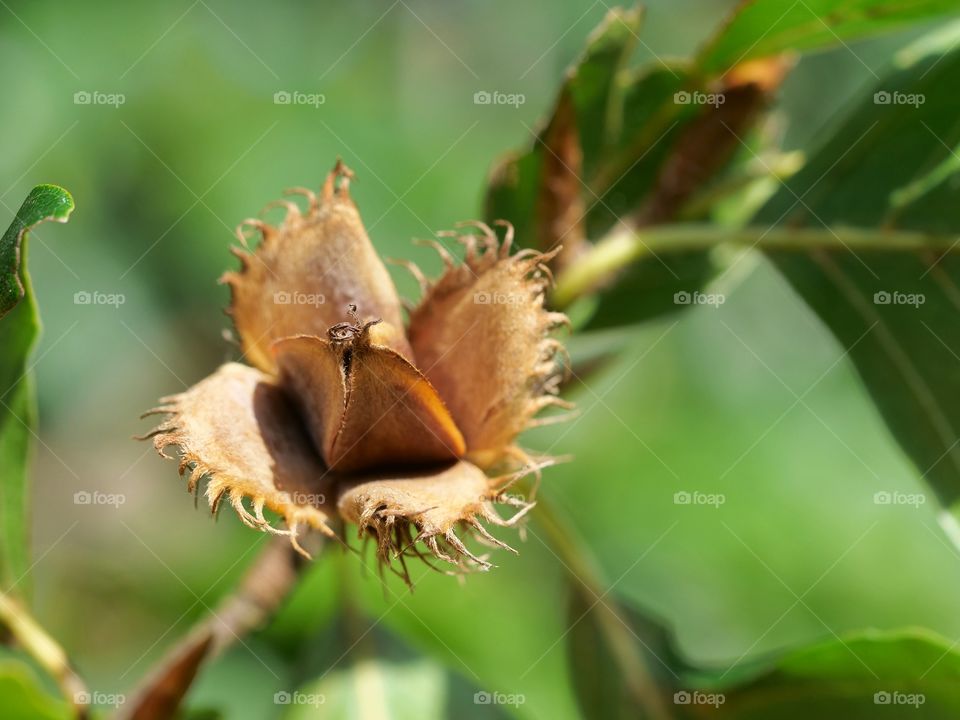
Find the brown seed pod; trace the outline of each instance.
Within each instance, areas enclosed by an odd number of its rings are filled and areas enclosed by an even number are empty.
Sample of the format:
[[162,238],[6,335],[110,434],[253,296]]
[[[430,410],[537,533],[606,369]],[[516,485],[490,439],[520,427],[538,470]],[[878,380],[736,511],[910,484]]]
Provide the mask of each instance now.
[[[462,568],[490,568],[490,560],[466,547],[464,536],[491,547],[509,548],[481,524],[515,525],[533,505],[504,491],[522,476],[539,473],[552,460],[536,463],[516,443],[518,433],[539,422],[536,413],[549,406],[570,407],[556,395],[563,372],[563,346],[548,334],[567,319],[544,308],[544,293],[552,278],[545,264],[552,255],[528,250],[511,255],[512,229],[506,222],[503,241],[483,223],[466,223],[459,232],[440,234],[463,243],[466,257],[459,264],[438,241],[432,241],[445,263],[445,273],[431,282],[411,263],[403,262],[419,280],[424,293],[405,329],[397,291],[367,236],[347,189],[352,173],[338,161],[318,196],[300,187],[292,191],[308,197],[307,213],[286,202],[288,214],[278,229],[257,220],[245,221],[264,237],[256,251],[236,250],[243,269],[223,276],[232,289],[232,313],[245,355],[259,370],[232,363],[150,412],[170,416],[150,435],[161,454],[171,445],[180,449],[180,472],[190,471],[189,490],[208,477],[207,496],[213,509],[226,497],[243,521],[255,529],[288,534],[296,547],[299,529],[309,526],[329,535],[331,517],[357,524],[361,535],[375,538],[380,559],[388,564],[397,559],[406,578],[405,557],[429,555]],[[288,529],[276,529],[263,515],[266,508],[278,513]],[[494,504],[516,506],[512,519],[501,519]],[[510,468],[507,476],[491,477],[487,473],[501,467]]]

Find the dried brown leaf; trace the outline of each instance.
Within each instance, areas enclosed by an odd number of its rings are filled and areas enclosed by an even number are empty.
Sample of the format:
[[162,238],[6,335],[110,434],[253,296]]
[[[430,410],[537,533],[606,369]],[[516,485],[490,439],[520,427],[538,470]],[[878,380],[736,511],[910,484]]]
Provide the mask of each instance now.
[[636,214],[634,222],[639,226],[659,224],[673,219],[686,202],[724,167],[735,152],[742,147],[743,138],[780,84],[788,68],[788,60],[778,57],[746,62],[733,68],[720,82],[717,95],[723,98],[723,102],[714,106],[706,106],[702,113],[685,128],[662,168],[650,196]]
[[554,269],[560,270],[570,264],[583,249],[586,238],[585,218],[586,212],[583,197],[583,151],[581,146],[575,108],[569,90],[565,87],[558,100],[557,106],[548,126],[539,139],[544,147],[541,180],[538,189],[536,213],[538,234],[537,245],[541,250],[548,252],[559,246],[563,248],[553,260]]

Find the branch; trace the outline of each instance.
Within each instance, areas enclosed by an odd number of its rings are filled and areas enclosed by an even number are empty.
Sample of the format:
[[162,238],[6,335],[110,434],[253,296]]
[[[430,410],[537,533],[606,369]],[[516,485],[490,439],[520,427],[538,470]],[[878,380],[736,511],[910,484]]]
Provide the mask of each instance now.
[[702,224],[670,224],[639,229],[628,228],[615,230],[578,257],[577,262],[561,273],[552,296],[553,306],[563,309],[609,280],[632,263],[644,258],[695,250],[706,250],[726,244],[764,250],[795,251],[831,250],[916,252],[929,251],[949,252],[956,249],[957,236],[933,235],[921,232],[847,227],[802,229],[746,227],[742,228],[726,228]]
[[573,531],[555,513],[541,495],[537,500],[535,516],[549,536],[552,548],[557,552],[570,578],[594,611],[600,630],[607,641],[629,691],[638,705],[646,710],[645,716],[653,720],[669,720],[671,715],[665,704],[663,695],[647,666],[647,662],[639,652],[628,634],[623,631],[630,625],[628,620],[602,583],[600,574],[593,560],[581,549],[583,545],[573,540]]
[[21,647],[28,654],[56,680],[64,696],[74,709],[75,716],[80,720],[84,720],[89,717],[88,696],[85,684],[72,668],[65,652],[61,647],[39,624],[21,604],[7,594],[0,593],[0,622]]
[[196,677],[202,664],[250,632],[263,625],[282,603],[294,587],[305,564],[303,559],[292,547],[286,537],[274,537],[254,562],[235,591],[223,600],[212,614],[193,628],[160,662],[144,679],[134,692],[133,697],[116,716],[116,720],[166,720],[173,717]]

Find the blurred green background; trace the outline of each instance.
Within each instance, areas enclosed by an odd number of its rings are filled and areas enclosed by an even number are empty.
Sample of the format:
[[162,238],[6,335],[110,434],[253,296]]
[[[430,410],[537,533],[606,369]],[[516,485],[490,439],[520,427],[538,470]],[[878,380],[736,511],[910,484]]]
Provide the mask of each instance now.
[[[608,8],[603,2],[282,2],[62,3],[0,2],[0,55],[5,101],[0,106],[0,211],[9,219],[33,184],[52,181],[72,191],[78,207],[68,226],[43,226],[31,236],[31,268],[46,329],[36,360],[42,420],[34,467],[34,593],[37,615],[63,643],[94,690],[124,693],[231,586],[265,540],[224,511],[216,523],[186,493],[174,467],[129,437],[150,427],[136,418],[159,397],[191,385],[236,353],[222,337],[227,292],[215,279],[235,262],[227,252],[234,226],[294,185],[318,186],[338,155],[357,173],[353,193],[379,251],[439,269],[433,254],[409,242],[478,215],[486,174],[497,154],[528,142],[565,69]],[[601,568],[612,597],[660,618],[675,631],[680,650],[699,663],[723,665],[860,627],[929,626],[951,639],[960,637],[960,566],[937,524],[932,499],[920,507],[877,505],[877,491],[921,492],[916,473],[890,436],[836,342],[763,259],[750,257],[720,281],[728,301],[630,330],[620,359],[573,391],[582,413],[575,422],[530,433],[529,445],[575,456],[575,462],[547,471],[542,491],[566,515]],[[447,709],[489,717],[491,708],[472,704],[477,690],[525,694],[524,705],[499,710],[527,717],[577,717],[570,679],[577,666],[563,641],[571,624],[563,567],[534,522],[518,557],[498,552],[498,569],[462,583],[415,567],[416,593],[376,578],[370,553],[363,560],[330,548],[276,622],[207,669],[191,697],[191,705],[221,707],[231,719],[279,716],[274,692],[322,686],[331,716],[350,716],[331,701],[348,668],[375,654],[391,659],[415,687]],[[902,33],[806,57],[786,83],[775,122],[788,148],[808,149],[834,113],[867,87],[907,36]],[[720,22],[731,3],[712,0],[651,1],[638,63],[687,54]],[[475,105],[472,95],[483,90],[525,94],[520,107]],[[676,505],[677,491],[724,493],[722,507]],[[77,505],[75,492],[122,493],[120,507]],[[74,304],[75,292],[122,293],[120,306]],[[278,91],[324,94],[321,105],[275,105]],[[122,93],[123,105],[75,104],[77,92]],[[415,297],[413,283],[395,272],[402,293]],[[580,348],[612,338],[583,336],[573,342]]]

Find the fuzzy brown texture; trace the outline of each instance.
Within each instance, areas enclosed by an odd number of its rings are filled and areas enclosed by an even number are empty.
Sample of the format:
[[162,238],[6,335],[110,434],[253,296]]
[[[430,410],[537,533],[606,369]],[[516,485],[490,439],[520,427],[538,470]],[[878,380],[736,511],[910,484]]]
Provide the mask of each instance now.
[[[486,570],[492,566],[485,556],[478,556],[470,551],[457,533],[458,526],[484,544],[517,552],[487,532],[480,520],[502,526],[514,525],[533,505],[507,495],[479,468],[462,460],[438,472],[414,474],[400,478],[378,478],[362,480],[344,489],[338,501],[338,509],[345,519],[357,525],[360,536],[370,534],[376,539],[379,557],[388,565],[395,558],[399,560],[405,577],[404,557],[424,557],[416,543],[424,543],[433,556],[455,565]],[[507,504],[520,508],[509,520],[503,520],[494,509],[494,502]]]
[[457,265],[442,251],[447,270],[435,281],[426,285],[422,299],[410,316],[409,338],[421,368],[445,400],[467,443],[467,458],[484,468],[493,466],[517,451],[514,442],[519,433],[537,423],[533,417],[541,410],[549,406],[571,407],[556,396],[564,371],[562,345],[548,333],[568,321],[563,314],[550,312],[544,306],[545,292],[551,279],[546,263],[557,250],[547,254],[528,249],[510,256],[513,231],[509,227],[502,243],[488,226],[477,223],[468,225],[480,232],[454,235],[467,248],[464,261]]
[[348,189],[352,173],[339,161],[317,196],[307,190],[308,208],[304,215],[294,203],[285,203],[289,213],[278,229],[254,218],[243,222],[238,229],[238,235],[245,246],[244,225],[260,230],[262,240],[255,252],[239,249],[233,250],[242,263],[241,272],[226,272],[221,279],[231,287],[232,300],[231,313],[241,338],[244,353],[251,363],[263,370],[273,372],[276,368],[269,348],[275,340],[299,334],[325,336],[329,327],[343,320],[344,310],[349,303],[357,304],[365,314],[382,319],[395,332],[383,342],[409,358],[410,349],[403,334],[402,308],[393,282],[373,248]]
[[[469,222],[476,234],[442,233],[437,237],[454,237],[467,248],[460,264],[435,240],[447,270],[432,283],[412,263],[405,264],[421,282],[423,296],[405,329],[394,285],[372,247],[346,188],[351,172],[338,162],[317,197],[301,188],[310,206],[305,216],[292,202],[280,229],[255,221],[264,238],[256,252],[239,251],[243,269],[225,276],[233,291],[232,313],[246,355],[261,371],[231,362],[184,393],[167,398],[149,414],[167,414],[167,419],[151,434],[158,451],[179,448],[181,474],[189,470],[189,490],[208,478],[206,494],[213,509],[226,497],[244,522],[259,530],[287,534],[298,549],[298,530],[308,526],[332,535],[328,521],[335,517],[357,524],[361,535],[374,538],[384,565],[399,559],[401,576],[409,580],[404,558],[430,555],[462,569],[491,567],[490,561],[467,548],[463,536],[492,547],[507,547],[480,524],[514,525],[533,504],[504,493],[511,484],[551,462],[536,462],[516,444],[518,433],[543,421],[534,417],[548,406],[570,407],[556,395],[564,370],[562,344],[547,335],[567,318],[544,308],[551,254],[527,249],[511,256],[512,228],[506,222],[503,242],[486,224]],[[323,303],[276,302],[277,292],[324,298]],[[284,517],[288,530],[274,528],[263,515],[266,507]],[[506,521],[493,509],[496,502],[515,507],[514,516]]]
[[[313,449],[295,412],[283,391],[264,374],[252,368],[235,363],[227,363],[215,373],[183,393],[161,399],[164,404],[146,414],[167,414],[169,418],[150,434],[157,452],[166,457],[166,448],[173,446],[180,450],[180,474],[189,472],[188,490],[195,492],[201,478],[207,478],[206,495],[212,511],[216,511],[222,499],[227,499],[242,520],[253,528],[279,534],[289,534],[294,545],[300,527],[308,526],[330,535],[326,500],[331,489],[324,482],[325,468]],[[288,528],[284,530],[273,527],[263,515],[265,506],[282,516]]]

